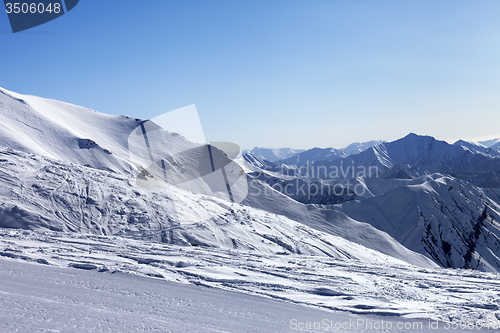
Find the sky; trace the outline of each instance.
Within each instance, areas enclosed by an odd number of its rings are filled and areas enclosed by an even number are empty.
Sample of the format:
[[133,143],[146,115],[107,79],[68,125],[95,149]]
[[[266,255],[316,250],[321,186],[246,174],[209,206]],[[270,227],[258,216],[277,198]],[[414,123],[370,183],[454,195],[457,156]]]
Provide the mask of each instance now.
[[500,137],[500,1],[415,1],[253,0],[201,1],[187,0],[81,0],[73,10],[55,20],[29,30],[13,34],[2,4],[0,14],[0,87],[20,93],[50,98],[88,107],[103,113],[150,119],[168,111],[195,104],[207,141],[234,142],[243,148],[262,147],[282,148],[343,147],[353,142],[376,140],[392,141],[412,132],[451,142],[461,139],[478,140]]

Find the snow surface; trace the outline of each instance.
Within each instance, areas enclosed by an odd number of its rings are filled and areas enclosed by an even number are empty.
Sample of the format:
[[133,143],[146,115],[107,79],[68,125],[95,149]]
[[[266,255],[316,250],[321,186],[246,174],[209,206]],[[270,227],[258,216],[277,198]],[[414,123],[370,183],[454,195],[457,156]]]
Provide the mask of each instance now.
[[[434,174],[411,180],[393,180],[389,183],[394,187],[389,189],[387,179],[366,179],[366,186],[375,197],[341,203],[337,208],[356,220],[367,222],[380,230],[384,230],[406,247],[420,253],[427,253],[443,267],[465,268],[469,267],[486,271],[500,271],[500,206],[481,189],[453,177]],[[384,190],[381,184],[386,186]]]
[[[463,140],[453,145],[413,134],[392,143],[378,143],[366,150],[362,143],[345,147],[340,159],[332,149],[317,152],[313,166],[377,166],[382,172],[374,177],[344,177],[332,181],[317,174],[294,175],[297,165],[279,165],[259,157],[247,158],[242,156],[209,174],[201,165],[208,147],[192,142],[177,133],[167,132],[150,121],[107,115],[67,103],[14,93],[0,88],[0,199],[0,246],[1,308],[3,331],[162,331],[271,332],[290,331],[290,314],[307,323],[326,315],[339,320],[364,319],[398,321],[439,319],[444,320],[468,319],[494,321],[499,318],[500,159],[495,151]],[[354,196],[290,195],[279,186],[297,191],[313,183],[325,188],[347,185],[348,180],[363,187],[365,193]],[[214,145],[215,155],[228,157],[221,145]],[[227,179],[221,188],[211,185],[214,178]],[[158,169],[159,161],[171,163],[169,168]],[[442,269],[437,266],[478,269]],[[153,300],[168,300],[158,306]]]
[[139,120],[134,119],[123,116],[112,116],[101,114],[89,109],[57,101],[17,94],[0,88],[0,141],[3,146],[57,159],[117,172],[131,172],[132,166],[128,161],[127,139],[129,134],[137,125]]
[[[275,199],[289,201],[285,206],[250,194],[248,204],[264,202],[266,210],[233,203],[210,196],[201,195],[170,186],[168,190],[150,191],[137,186],[132,179],[126,176],[67,163],[7,149],[0,149],[0,175],[2,200],[0,204],[0,227],[93,233],[99,235],[113,235],[183,245],[199,245],[211,247],[245,249],[254,250],[265,253],[289,253],[361,259],[368,262],[389,260],[411,263],[423,267],[435,267],[430,260],[405,248],[385,233],[373,228],[370,224],[356,222],[339,212],[319,210],[296,202],[283,195]],[[285,208],[290,217],[277,209],[274,213],[270,207]]]
[[356,320],[355,316],[344,314],[332,314],[319,310],[259,297],[217,289],[174,283],[157,279],[148,279],[124,273],[115,274],[45,266],[0,260],[0,275],[2,282],[0,289],[0,331],[6,332],[190,332],[289,332],[289,321],[294,318],[320,321],[325,318],[343,321]]
[[[380,247],[374,248],[372,244],[382,244],[372,239],[365,243],[348,228],[355,223],[344,224],[338,211],[343,212],[353,220],[368,223],[377,229],[384,231],[407,248],[430,257],[442,267],[471,268],[487,271],[500,271],[500,198],[495,193],[474,185],[476,183],[495,188],[499,186],[500,159],[496,151],[464,141],[458,141],[453,145],[428,137],[411,134],[394,142],[380,144],[360,154],[331,161],[318,161],[309,166],[308,173],[292,177],[288,171],[265,168],[249,171],[252,176],[260,181],[259,185],[266,189],[266,200],[249,196],[244,203],[283,215],[295,220],[304,222],[312,219],[313,211],[324,207],[330,216],[335,215],[335,224],[339,229],[331,233],[385,253]],[[375,165],[380,171],[377,177],[354,177],[351,172],[345,172],[346,178],[317,178],[326,174],[312,173],[322,166],[328,168],[366,170]],[[308,212],[299,217],[288,209],[295,204],[285,203],[276,193],[277,191],[297,201],[307,204],[316,204],[317,208],[309,208]],[[316,228],[325,228],[328,218],[321,218],[322,222]],[[378,234],[369,229],[364,234]],[[361,186],[362,192],[352,190]],[[300,188],[306,188],[305,192],[299,192]],[[282,201],[280,205],[272,201]],[[344,191],[335,190],[344,187]],[[350,181],[350,187],[345,186]],[[251,183],[251,188],[257,187]]]
[[[224,250],[161,244],[118,237],[83,234],[1,229],[0,273],[3,282],[0,291],[2,295],[0,323],[9,327],[20,325],[33,329],[39,323],[47,328],[67,330],[76,326],[81,330],[97,331],[111,327],[133,327],[139,331],[171,325],[170,331],[183,332],[195,327],[230,332],[289,331],[289,320],[295,317],[299,320],[310,321],[323,317],[344,320],[351,318],[398,321],[459,320],[487,320],[495,324],[500,314],[499,275],[467,270],[437,269],[424,269],[405,264],[369,263],[354,260],[294,255],[265,254],[254,251]],[[305,306],[301,310],[292,304]],[[348,314],[364,315],[354,318]],[[254,319],[256,327],[249,324]]]

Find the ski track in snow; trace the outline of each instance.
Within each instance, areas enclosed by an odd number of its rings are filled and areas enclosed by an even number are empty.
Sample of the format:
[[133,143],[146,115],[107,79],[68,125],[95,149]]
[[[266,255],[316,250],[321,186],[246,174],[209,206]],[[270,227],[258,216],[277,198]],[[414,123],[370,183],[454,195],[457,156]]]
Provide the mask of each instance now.
[[352,260],[308,256],[263,254],[255,251],[244,251],[170,245],[129,239],[113,236],[82,235],[61,232],[0,229],[0,256],[6,260],[25,261],[47,266],[70,267],[72,272],[87,270],[108,276],[118,272],[150,278],[244,293],[330,311],[341,311],[354,314],[381,315],[391,318],[455,320],[466,319],[470,320],[485,319],[493,321],[500,316],[500,275],[469,270],[435,269],[418,268],[411,265],[373,264]]
[[[387,176],[406,179],[361,179],[369,197],[379,197],[326,208],[314,205],[302,205],[275,191],[263,196],[248,196],[243,205],[231,204],[219,198],[206,196],[173,187],[165,192],[147,191],[138,187],[134,177],[144,162],[139,158],[144,147],[129,137],[143,121],[123,116],[109,116],[78,106],[32,96],[26,96],[0,89],[0,141],[5,148],[0,148],[0,225],[9,229],[0,229],[0,332],[101,332],[105,331],[212,332],[290,332],[290,320],[317,321],[327,318],[342,321],[371,319],[408,322],[412,320],[485,320],[500,325],[500,281],[498,271],[499,176],[497,172],[500,161],[498,152],[462,140],[453,145],[413,134],[391,143],[382,143],[367,150],[358,143],[341,150],[319,149],[303,152],[303,158],[327,159],[331,162],[318,161],[317,166],[357,165],[382,167]],[[198,146],[180,135],[161,130],[156,133],[155,156],[172,156]],[[443,265],[448,261],[458,267],[468,267],[459,260],[467,257],[465,264],[494,273],[457,269],[441,269],[423,255],[410,251],[399,242],[418,252],[430,254]],[[199,160],[189,155],[178,156],[183,171],[194,168]],[[462,181],[435,174],[442,171],[457,171]],[[256,181],[254,190],[270,189],[271,184]],[[386,212],[375,216],[384,194]],[[436,240],[421,248],[423,229],[427,238]],[[267,161],[255,158],[254,165],[267,166]],[[255,166],[244,163],[247,172],[260,170]],[[482,190],[465,182],[496,189]],[[342,159],[328,159],[336,154],[347,155]],[[278,179],[279,168],[268,174]],[[350,156],[349,149],[365,152]],[[407,208],[395,209],[395,202]],[[403,197],[401,193],[420,194]]]
[[[0,331],[5,332],[172,332],[178,333],[189,332],[258,332],[262,333],[293,332],[318,332],[333,331],[380,332],[379,327],[384,327],[383,331],[402,332],[436,332],[429,325],[437,325],[443,329],[447,323],[422,320],[335,312],[293,304],[269,298],[259,297],[218,289],[176,283],[129,274],[91,271],[48,266],[0,259]],[[458,329],[453,332],[472,331]],[[337,329],[342,325],[346,329]],[[494,331],[493,326],[488,329]]]

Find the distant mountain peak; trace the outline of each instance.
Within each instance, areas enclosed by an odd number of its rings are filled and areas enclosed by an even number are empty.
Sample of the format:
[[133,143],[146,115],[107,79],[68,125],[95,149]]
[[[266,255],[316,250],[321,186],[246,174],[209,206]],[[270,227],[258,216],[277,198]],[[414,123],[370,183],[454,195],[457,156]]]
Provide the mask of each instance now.
[[[436,139],[432,136],[426,135],[420,135],[412,132],[410,133],[404,137],[395,141],[410,140],[431,141],[441,141]],[[444,142],[446,141],[442,141],[440,142]]]
[[458,140],[452,145],[457,146],[459,146],[466,150],[470,151],[473,153],[487,155],[491,156],[496,157],[500,156],[500,152],[499,151],[489,147],[482,145],[482,144],[464,140]]
[[259,159],[262,159],[273,162],[284,159],[288,158],[304,151],[304,150],[300,149],[284,148],[272,148],[256,147],[250,150],[243,150],[243,154],[251,153],[250,154]]
[[495,150],[500,152],[500,138],[497,138],[495,139],[483,141],[479,141],[478,143]]
[[493,139],[481,141],[478,141],[478,143],[483,145],[487,147],[491,147],[500,144],[500,138],[497,138]]

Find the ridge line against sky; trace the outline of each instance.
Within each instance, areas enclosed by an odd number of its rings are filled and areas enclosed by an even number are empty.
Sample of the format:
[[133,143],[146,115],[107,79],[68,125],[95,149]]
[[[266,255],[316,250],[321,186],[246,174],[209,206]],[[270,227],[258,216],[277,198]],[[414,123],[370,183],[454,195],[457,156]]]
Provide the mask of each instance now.
[[2,5],[0,16],[0,86],[15,92],[55,99],[91,108],[107,114],[120,114],[145,119],[188,105],[196,104],[207,141],[231,141],[246,149],[258,146],[303,149],[313,147],[343,147],[353,142],[376,140],[392,141],[413,132],[452,143],[459,139],[475,141],[499,137],[500,79],[500,1],[421,1],[413,3],[394,1],[269,1],[238,2],[232,1],[177,1],[125,2],[85,0],[61,18],[24,32],[12,34]]

